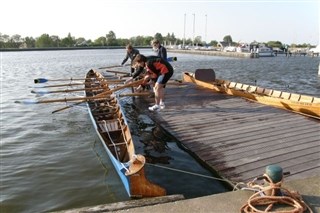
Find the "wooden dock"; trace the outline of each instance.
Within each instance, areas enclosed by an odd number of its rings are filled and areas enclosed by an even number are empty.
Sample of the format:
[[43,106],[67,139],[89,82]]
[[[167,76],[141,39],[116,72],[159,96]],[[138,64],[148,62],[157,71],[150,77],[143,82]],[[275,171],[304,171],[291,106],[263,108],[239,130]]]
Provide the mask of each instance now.
[[[320,174],[320,121],[284,110],[256,103],[237,97],[216,93],[208,89],[201,88],[191,84],[167,85],[165,102],[166,109],[159,112],[148,112],[150,117],[178,140],[205,163],[218,172],[220,176],[234,182],[247,182],[264,173],[266,166],[276,164],[282,167],[285,172],[291,172],[285,179],[299,179]],[[141,99],[137,98],[137,103],[140,109],[146,111],[148,106],[154,103],[152,98]]]

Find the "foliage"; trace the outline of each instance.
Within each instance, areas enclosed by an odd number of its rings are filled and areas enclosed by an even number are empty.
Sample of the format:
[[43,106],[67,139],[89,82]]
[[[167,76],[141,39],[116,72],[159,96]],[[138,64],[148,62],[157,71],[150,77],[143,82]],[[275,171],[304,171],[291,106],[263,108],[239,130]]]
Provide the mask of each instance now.
[[233,43],[231,35],[226,35],[223,39],[223,41],[229,44],[229,45],[233,45],[231,44]]
[[26,48],[34,48],[35,46],[36,40],[32,37],[25,37],[24,42],[25,40]]
[[62,39],[61,42],[61,46],[64,47],[73,47],[75,44],[75,38],[71,36],[70,32],[68,35],[68,37]]
[[133,43],[128,39],[124,39],[120,38],[116,40],[118,41],[117,42],[119,46],[125,46],[130,43]]
[[107,41],[106,37],[100,36],[102,37],[100,37],[94,41],[93,45],[96,46],[106,46],[107,42]]
[[160,33],[156,33],[154,37],[154,39],[156,39],[161,43],[163,43],[164,40],[162,34]]
[[109,31],[108,35],[107,33],[106,36],[106,45],[109,46],[117,46],[116,36],[114,32],[113,31]]
[[283,46],[283,44],[279,41],[270,41],[266,43],[267,45],[268,46],[274,48],[282,48]]
[[177,39],[175,37],[174,33],[170,34],[169,32],[165,38],[164,36],[164,39],[166,43],[167,44],[171,44],[169,45],[176,44]]
[[86,38],[80,37],[76,39],[75,40],[75,46],[87,46],[87,43],[85,39]]
[[50,38],[49,34],[43,34],[36,40],[35,45],[35,47],[39,48],[43,48],[52,47],[53,45],[52,39]]
[[212,40],[209,44],[210,46],[217,47],[218,43],[218,41],[214,40]]
[[194,43],[197,47],[200,43],[202,46],[202,40],[201,36],[196,36],[194,40]]
[[60,38],[58,36],[54,35],[53,35],[51,36],[50,37],[51,41],[52,39],[52,47],[58,47],[62,44],[60,44],[61,42]]
[[[151,42],[154,38],[159,40],[162,44],[169,45],[176,45],[183,44],[183,39],[177,38],[175,37],[174,33],[169,33],[163,37],[161,33],[157,33],[153,36],[137,36],[129,38],[117,38],[115,33],[113,31],[109,31],[105,36],[101,36],[93,41],[93,42],[82,37],[76,38],[71,36],[70,32],[67,37],[63,38],[59,38],[59,36],[54,35],[42,34],[39,38],[27,37],[23,38],[17,34],[10,36],[9,35],[0,33],[0,48],[48,48],[55,47],[53,48],[66,47],[72,47],[76,46],[80,47],[87,46],[119,46],[123,47],[130,43],[134,46],[150,46]],[[290,47],[307,48],[314,47],[309,44],[292,44],[290,45],[284,44],[279,41],[268,41],[266,44],[271,47],[276,47],[281,49]],[[223,39],[223,41],[231,45],[237,45],[232,39],[231,35],[226,35]],[[194,42],[200,46],[204,43],[200,35],[194,38]],[[191,46],[193,44],[193,40],[190,38],[185,39],[185,45]],[[218,42],[214,40],[208,43],[212,46],[217,46]]]

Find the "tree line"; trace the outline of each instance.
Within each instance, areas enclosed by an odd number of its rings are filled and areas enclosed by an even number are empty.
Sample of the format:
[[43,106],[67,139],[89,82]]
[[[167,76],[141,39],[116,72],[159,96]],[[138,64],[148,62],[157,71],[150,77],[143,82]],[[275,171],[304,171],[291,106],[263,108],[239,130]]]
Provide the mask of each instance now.
[[[189,38],[185,40],[175,37],[174,33],[168,33],[165,37],[161,33],[157,33],[153,36],[139,36],[128,38],[117,38],[115,33],[113,31],[109,31],[105,36],[102,36],[92,41],[91,39],[87,40],[82,37],[76,38],[69,33],[67,37],[61,38],[55,35],[43,34],[39,37],[35,38],[31,37],[23,37],[17,34],[10,36],[9,35],[0,33],[0,49],[11,48],[53,48],[84,47],[101,47],[106,46],[121,47],[125,46],[130,43],[134,46],[150,46],[151,41],[154,39],[158,39],[162,44],[169,45],[179,45],[184,44],[190,46],[211,46],[215,47],[220,43],[214,39],[208,43],[202,40],[201,36],[198,36],[193,39]],[[294,44],[288,45],[284,44],[279,41],[271,41],[263,43],[271,47],[283,48],[286,47],[296,47],[300,48],[313,47],[309,44]],[[231,35],[226,35],[222,40],[227,43],[231,46],[236,46],[239,44],[233,41]]]

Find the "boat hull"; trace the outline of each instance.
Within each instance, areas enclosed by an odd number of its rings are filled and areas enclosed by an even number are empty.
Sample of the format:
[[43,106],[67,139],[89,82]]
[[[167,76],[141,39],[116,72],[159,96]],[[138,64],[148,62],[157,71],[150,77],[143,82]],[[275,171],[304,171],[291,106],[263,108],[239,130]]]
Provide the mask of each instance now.
[[[220,79],[216,79],[212,81],[207,82],[202,80],[198,80],[193,73],[185,72],[183,75],[183,80],[186,82],[191,82],[195,84],[206,88],[211,89],[216,92],[224,93],[230,95],[241,97],[267,105],[284,109],[294,112],[298,113],[318,119],[320,119],[320,98],[310,96],[284,92],[276,90],[272,90],[250,85],[242,84],[243,83],[232,82]],[[202,70],[197,70],[199,76]]]
[[114,156],[109,149],[104,141],[104,139],[100,133],[97,126],[92,114],[90,110],[89,111],[89,115],[92,122],[95,130],[105,150],[113,165],[121,180],[123,184],[128,195],[131,197],[130,186],[130,182],[129,178],[125,175],[125,170],[121,164]]
[[[148,181],[144,173],[145,160],[144,156],[135,153],[134,142],[126,119],[117,98],[113,93],[116,89],[111,90],[108,83],[100,73],[90,70],[87,74],[85,84],[87,89],[86,93],[86,97],[91,97],[87,104],[89,115],[95,130],[102,144],[122,182],[129,197],[153,197],[166,195],[166,190],[159,186]],[[94,88],[100,88],[95,91]]]

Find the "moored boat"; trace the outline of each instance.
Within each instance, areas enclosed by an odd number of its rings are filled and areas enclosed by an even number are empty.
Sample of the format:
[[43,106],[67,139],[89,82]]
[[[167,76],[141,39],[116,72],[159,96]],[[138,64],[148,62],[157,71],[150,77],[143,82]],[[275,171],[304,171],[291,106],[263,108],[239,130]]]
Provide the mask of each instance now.
[[[114,94],[105,92],[110,90],[108,82],[100,73],[93,70],[91,70],[87,73],[85,82],[86,92],[85,91],[86,97],[91,98],[87,103],[90,118],[97,133],[121,180],[122,181],[127,192],[130,197],[150,197],[163,196],[167,193],[165,189],[147,180],[144,169],[145,163],[145,157],[135,153],[134,142],[127,122],[117,98]],[[98,88],[94,91],[94,87]]]
[[183,80],[186,82],[191,82],[203,87],[211,89],[216,92],[224,93],[230,95],[242,97],[251,100],[264,104],[288,110],[305,115],[320,119],[320,98],[306,95],[285,92],[277,90],[269,89],[264,88],[256,86],[233,82],[221,79],[216,79],[214,71],[211,69],[199,69],[194,72],[196,73],[186,72],[183,75]]

